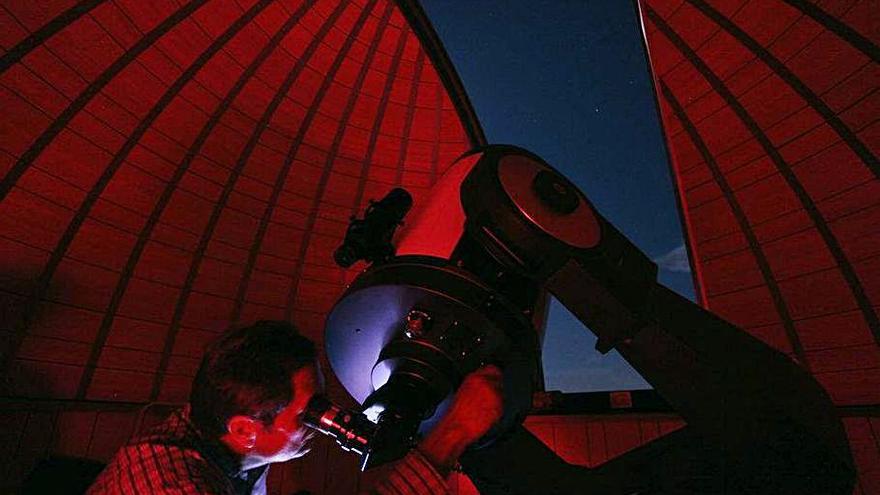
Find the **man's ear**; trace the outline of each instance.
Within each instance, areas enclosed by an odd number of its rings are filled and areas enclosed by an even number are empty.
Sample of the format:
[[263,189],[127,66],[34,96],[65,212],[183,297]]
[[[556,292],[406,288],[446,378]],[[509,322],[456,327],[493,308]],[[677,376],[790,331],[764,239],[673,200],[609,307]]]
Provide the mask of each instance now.
[[240,415],[235,415],[227,421],[227,434],[224,436],[227,441],[232,444],[233,449],[241,453],[247,452],[253,448],[256,442],[257,435],[261,427],[259,421],[248,416]]

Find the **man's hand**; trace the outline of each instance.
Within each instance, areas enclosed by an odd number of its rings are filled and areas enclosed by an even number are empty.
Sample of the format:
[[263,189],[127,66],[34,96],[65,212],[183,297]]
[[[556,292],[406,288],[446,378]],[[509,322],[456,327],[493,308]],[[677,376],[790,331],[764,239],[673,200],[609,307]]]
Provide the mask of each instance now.
[[480,438],[501,418],[503,411],[502,382],[502,373],[496,366],[487,365],[467,375],[455,395],[449,409],[436,426],[419,445],[418,450],[445,476],[467,447]]
[[470,444],[482,437],[501,417],[503,412],[502,381],[502,373],[495,365],[487,365],[467,375],[456,393],[445,419],[456,424],[457,428],[461,430],[463,438]]

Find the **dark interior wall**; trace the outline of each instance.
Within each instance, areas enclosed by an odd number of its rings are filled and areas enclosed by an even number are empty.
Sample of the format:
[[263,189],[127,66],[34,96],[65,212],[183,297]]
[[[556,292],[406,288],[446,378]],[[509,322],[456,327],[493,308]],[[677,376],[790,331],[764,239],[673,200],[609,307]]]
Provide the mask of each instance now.
[[880,9],[875,1],[738,0],[715,2],[700,0],[647,0],[639,2],[658,99],[701,303],[781,351],[812,372],[847,418],[845,422],[860,475],[859,493],[880,493],[880,427],[880,228],[880,163]]

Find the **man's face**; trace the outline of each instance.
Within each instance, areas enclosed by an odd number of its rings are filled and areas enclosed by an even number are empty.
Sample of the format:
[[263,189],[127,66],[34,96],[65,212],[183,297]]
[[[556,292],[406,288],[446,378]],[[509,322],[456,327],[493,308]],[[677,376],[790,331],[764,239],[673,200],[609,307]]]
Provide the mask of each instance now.
[[304,455],[310,450],[309,443],[315,432],[303,424],[303,414],[309,401],[315,394],[323,391],[323,379],[317,365],[309,365],[294,372],[291,378],[291,385],[294,391],[292,400],[275,418],[271,425],[267,425],[258,432],[255,445],[250,455],[271,463],[282,462]]

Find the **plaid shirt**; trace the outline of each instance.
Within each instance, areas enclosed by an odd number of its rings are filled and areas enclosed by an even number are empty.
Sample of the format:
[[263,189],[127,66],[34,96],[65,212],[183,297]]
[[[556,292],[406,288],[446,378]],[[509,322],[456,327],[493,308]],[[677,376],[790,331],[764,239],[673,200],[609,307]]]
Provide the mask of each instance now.
[[[240,469],[238,458],[220,443],[208,441],[200,435],[189,420],[189,406],[175,412],[164,422],[145,436],[134,439],[118,452],[87,492],[88,495],[116,494],[170,494],[257,495],[266,493],[268,465],[245,471]],[[396,465],[385,478],[371,492],[380,495],[444,495],[448,493],[444,479],[415,449]]]

